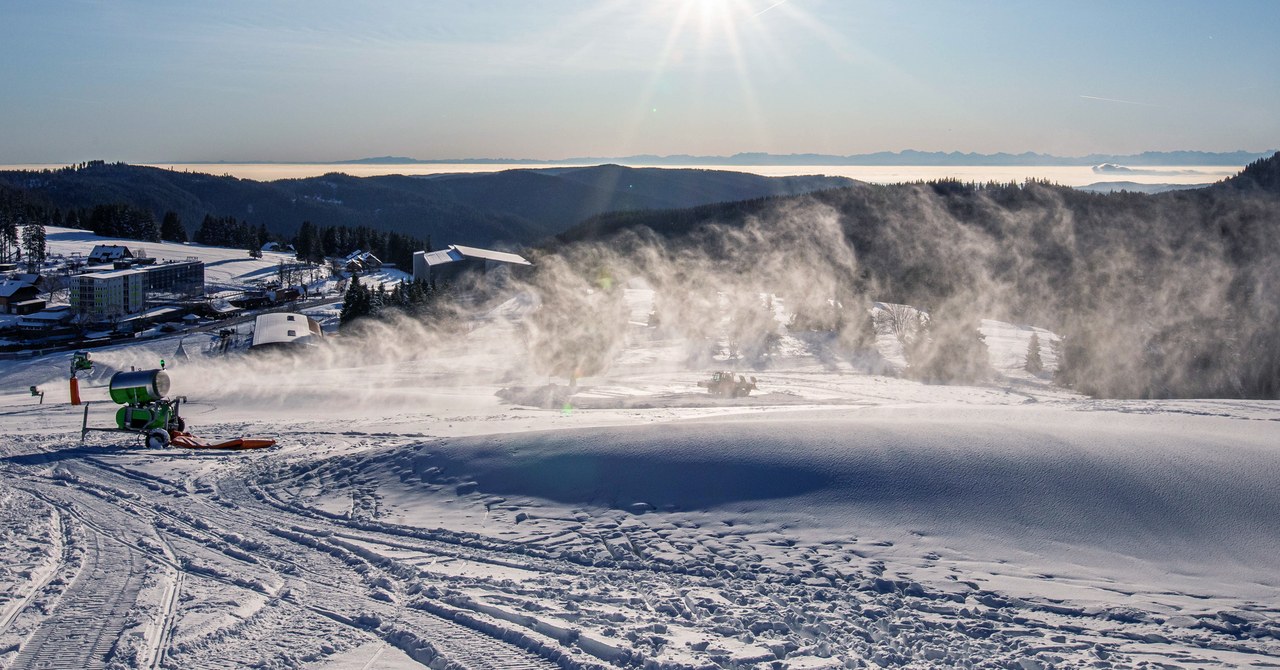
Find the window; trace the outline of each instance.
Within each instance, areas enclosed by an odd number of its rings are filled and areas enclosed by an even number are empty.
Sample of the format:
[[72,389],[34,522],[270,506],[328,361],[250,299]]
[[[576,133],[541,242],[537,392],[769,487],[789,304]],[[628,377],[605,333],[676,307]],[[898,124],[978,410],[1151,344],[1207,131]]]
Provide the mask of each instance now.
[[287,330],[287,336],[292,337],[296,337],[297,335],[295,330]]

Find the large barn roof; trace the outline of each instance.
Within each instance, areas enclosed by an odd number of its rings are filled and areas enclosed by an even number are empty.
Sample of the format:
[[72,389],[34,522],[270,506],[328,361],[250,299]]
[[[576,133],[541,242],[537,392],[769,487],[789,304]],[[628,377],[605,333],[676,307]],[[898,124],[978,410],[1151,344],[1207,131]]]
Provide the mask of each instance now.
[[425,262],[430,266],[437,266],[468,259],[478,259],[517,265],[532,265],[529,261],[517,254],[459,245],[450,245],[448,249],[429,252],[424,255]]

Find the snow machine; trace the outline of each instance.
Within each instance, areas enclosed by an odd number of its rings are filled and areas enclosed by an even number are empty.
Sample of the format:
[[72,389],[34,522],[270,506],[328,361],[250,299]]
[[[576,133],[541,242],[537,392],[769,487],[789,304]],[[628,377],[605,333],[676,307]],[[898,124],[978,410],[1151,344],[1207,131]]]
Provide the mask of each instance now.
[[711,395],[721,396],[733,398],[749,396],[752,390],[757,390],[756,377],[751,377],[749,383],[745,376],[739,375],[735,378],[733,371],[719,371],[714,373],[709,381],[698,381],[697,386],[707,389]]
[[180,406],[187,401],[186,396],[166,397],[171,386],[168,374],[163,369],[119,371],[110,378],[109,393],[111,400],[120,405],[115,416],[116,428],[93,428],[88,426],[89,404],[85,405],[81,436],[82,443],[89,431],[136,433],[141,435],[145,447],[160,448],[171,445],[185,448],[238,450],[268,447],[276,444],[274,439],[239,438],[219,443],[210,443],[186,432],[185,420],[180,416]]
[[83,350],[74,352],[70,365],[70,375],[69,382],[71,405],[80,405],[78,373],[85,372],[93,370],[94,366],[89,352]]

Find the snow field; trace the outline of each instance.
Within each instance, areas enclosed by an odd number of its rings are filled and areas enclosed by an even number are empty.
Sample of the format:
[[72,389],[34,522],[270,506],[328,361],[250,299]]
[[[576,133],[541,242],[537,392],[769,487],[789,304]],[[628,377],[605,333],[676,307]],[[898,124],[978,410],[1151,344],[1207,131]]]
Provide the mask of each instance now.
[[[0,663],[31,668],[63,652],[66,667],[464,667],[468,668],[1229,667],[1274,663],[1280,654],[1280,445],[1280,402],[1230,401],[1093,401],[1020,371],[1030,333],[1039,332],[1046,368],[1053,369],[1046,331],[985,320],[982,326],[999,377],[980,386],[942,386],[871,374],[859,359],[825,356],[820,341],[784,332],[777,351],[757,370],[727,356],[723,341],[708,363],[759,377],[760,392],[740,401],[712,398],[695,385],[709,370],[688,365],[690,345],[646,326],[653,291],[626,287],[630,323],[617,361],[551,408],[500,391],[552,382],[528,365],[519,323],[535,303],[517,297],[453,334],[398,325],[363,339],[341,337],[313,357],[204,357],[198,336],[186,336],[190,358],[174,358],[178,337],[96,350],[97,369],[82,381],[92,426],[112,423],[105,387],[111,371],[166,361],[193,432],[213,439],[258,433],[281,440],[271,451],[222,454],[138,449],[136,437],[95,434],[79,445],[80,409],[66,405],[67,353],[4,364],[0,392],[0,549],[14,559],[0,566]],[[24,393],[31,382],[47,387],[44,406]],[[893,362],[895,341],[882,336],[880,355]],[[67,638],[66,631],[92,630],[93,640]],[[785,323],[786,303],[778,299],[774,317]]]

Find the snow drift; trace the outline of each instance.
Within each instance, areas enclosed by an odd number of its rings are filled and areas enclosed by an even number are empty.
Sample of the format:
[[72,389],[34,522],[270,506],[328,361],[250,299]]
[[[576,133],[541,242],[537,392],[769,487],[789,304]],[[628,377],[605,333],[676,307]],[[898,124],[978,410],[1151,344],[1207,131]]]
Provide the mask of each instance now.
[[1106,417],[1032,408],[934,410],[888,410],[791,413],[787,416],[695,420],[669,424],[458,438],[381,451],[361,458],[352,471],[375,476],[399,498],[418,495],[417,486],[435,473],[467,484],[481,495],[526,496],[571,505],[604,505],[623,509],[686,512],[716,509],[721,515],[766,510],[775,518],[803,516],[807,523],[850,530],[895,529],[1026,550],[1043,555],[1060,546],[1084,547],[1172,563],[1237,562],[1265,570],[1280,567],[1280,450],[1254,422],[1222,419],[1114,415]]

